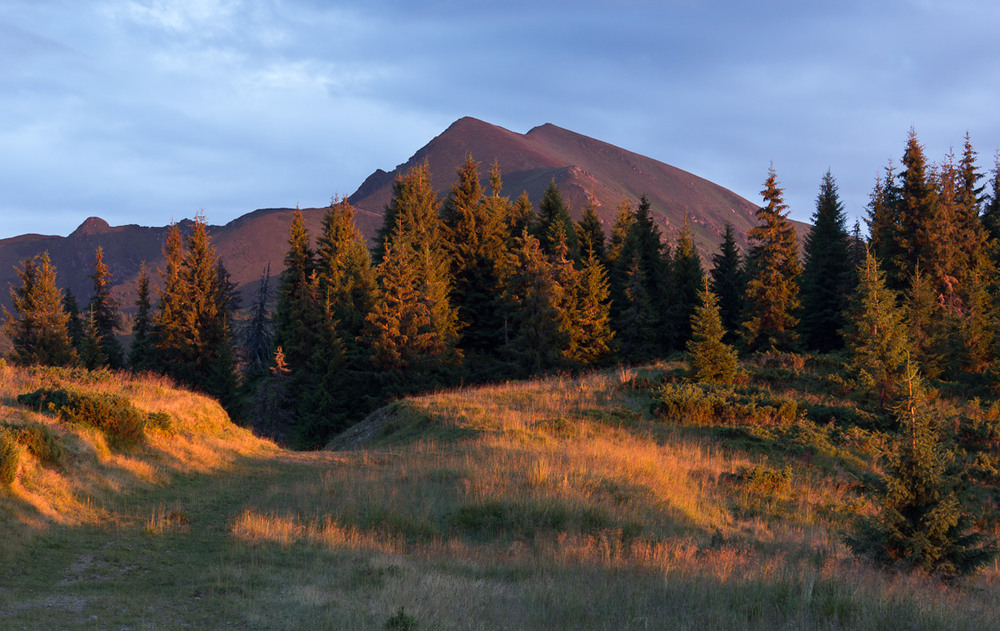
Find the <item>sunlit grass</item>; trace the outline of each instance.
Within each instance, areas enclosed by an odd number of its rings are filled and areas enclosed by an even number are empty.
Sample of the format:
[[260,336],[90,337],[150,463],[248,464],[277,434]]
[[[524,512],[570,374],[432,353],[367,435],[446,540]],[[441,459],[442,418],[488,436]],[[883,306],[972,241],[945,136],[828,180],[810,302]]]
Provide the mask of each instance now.
[[[677,365],[665,364],[430,394],[394,403],[336,442],[341,449],[312,453],[288,453],[230,424],[216,403],[180,390],[161,378],[41,373],[8,369],[0,374],[0,404],[8,420],[45,422],[70,447],[65,465],[55,469],[26,458],[13,485],[0,499],[14,519],[0,519],[9,534],[0,553],[34,562],[0,584],[0,626],[62,628],[85,623],[102,628],[322,628],[379,629],[402,607],[424,629],[693,629],[722,628],[979,629],[996,627],[1000,616],[1000,576],[995,565],[962,585],[948,586],[920,576],[883,574],[853,559],[841,542],[840,531],[854,513],[872,510],[854,478],[842,466],[776,451],[748,449],[701,428],[666,423],[650,415],[650,394],[627,387],[634,379],[652,377]],[[12,397],[51,382],[70,383],[126,396],[145,412],[168,412],[175,422],[170,432],[148,431],[146,444],[123,454],[107,448],[99,433],[60,424],[53,415],[18,407]]]

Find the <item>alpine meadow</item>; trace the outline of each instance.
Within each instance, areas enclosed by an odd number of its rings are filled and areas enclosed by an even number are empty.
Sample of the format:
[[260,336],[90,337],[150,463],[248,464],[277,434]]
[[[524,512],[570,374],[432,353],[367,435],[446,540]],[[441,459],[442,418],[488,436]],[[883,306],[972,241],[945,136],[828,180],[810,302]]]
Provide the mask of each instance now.
[[218,228],[200,214],[162,229],[110,226],[93,217],[67,238],[30,236],[0,241],[0,261],[17,254],[3,315],[4,357],[0,364],[0,627],[16,629],[117,628],[365,629],[989,629],[1000,625],[1000,164],[984,169],[970,139],[935,163],[910,129],[899,164],[890,161],[875,181],[864,221],[849,225],[833,171],[821,172],[810,225],[791,221],[779,172],[763,164],[759,204],[679,169],[549,124],[520,134],[464,117],[391,173],[376,171],[349,197],[335,197],[326,209],[263,209]]

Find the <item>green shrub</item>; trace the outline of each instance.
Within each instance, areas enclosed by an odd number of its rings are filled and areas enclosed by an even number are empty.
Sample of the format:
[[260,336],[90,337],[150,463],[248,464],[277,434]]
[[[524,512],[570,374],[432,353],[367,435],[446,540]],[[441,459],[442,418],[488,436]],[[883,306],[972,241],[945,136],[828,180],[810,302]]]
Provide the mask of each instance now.
[[173,428],[173,419],[169,413],[161,412],[148,413],[147,422],[147,426],[161,431],[170,432]]
[[663,385],[657,393],[653,406],[654,415],[667,420],[688,425],[707,425],[711,424],[741,426],[770,427],[785,427],[800,417],[798,402],[785,397],[772,398],[768,390],[756,391],[719,386],[687,384]]
[[144,431],[148,417],[134,406],[129,399],[118,395],[103,393],[82,393],[59,389],[48,389],[44,388],[17,397],[18,402],[39,410],[47,408],[51,411],[56,412],[64,422],[92,427],[103,432],[113,448],[122,448],[141,443],[144,439]]
[[39,460],[50,465],[58,465],[61,461],[63,454],[63,449],[57,436],[50,431],[48,427],[38,423],[32,423],[25,425],[12,425],[8,424],[0,425],[0,428],[12,434],[20,445],[24,447]]
[[416,618],[406,613],[404,608],[401,607],[396,613],[386,621],[383,628],[388,631],[414,631],[420,627]]
[[15,480],[22,452],[22,448],[13,433],[5,428],[0,428],[0,485],[9,487]]

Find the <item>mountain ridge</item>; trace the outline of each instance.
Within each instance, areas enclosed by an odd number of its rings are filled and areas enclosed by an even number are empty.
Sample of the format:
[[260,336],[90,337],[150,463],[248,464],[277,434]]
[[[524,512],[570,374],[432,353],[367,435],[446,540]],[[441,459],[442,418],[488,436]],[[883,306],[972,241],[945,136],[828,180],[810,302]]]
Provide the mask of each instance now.
[[[539,125],[522,134],[467,116],[457,120],[391,171],[376,169],[347,199],[355,205],[358,228],[370,240],[381,225],[384,209],[391,199],[394,179],[414,166],[428,162],[435,188],[443,200],[457,178],[457,169],[469,154],[480,163],[480,174],[485,186],[491,164],[499,165],[503,178],[503,194],[514,200],[525,190],[536,207],[546,187],[554,180],[575,217],[579,217],[588,202],[594,201],[606,232],[610,230],[622,198],[636,205],[641,194],[648,195],[653,216],[670,244],[687,215],[695,244],[706,260],[716,250],[726,221],[733,223],[739,241],[744,245],[746,232],[755,224],[756,205],[719,185],[671,165],[549,123]],[[102,246],[112,277],[112,294],[127,311],[135,301],[135,282],[142,262],[147,264],[154,287],[159,280],[155,270],[162,265],[162,247],[168,228],[136,225],[111,226],[101,217],[88,217],[67,237],[27,233],[0,240],[0,286],[18,283],[14,265],[47,249],[56,268],[58,285],[71,290],[83,305],[91,294],[91,274],[95,249]],[[282,267],[293,208],[261,208],[209,229],[214,246],[239,290],[249,296],[268,267],[275,277]],[[325,208],[301,209],[311,235],[318,236]],[[10,306],[9,292],[0,292],[0,304]],[[190,218],[177,222],[183,231],[191,226]]]

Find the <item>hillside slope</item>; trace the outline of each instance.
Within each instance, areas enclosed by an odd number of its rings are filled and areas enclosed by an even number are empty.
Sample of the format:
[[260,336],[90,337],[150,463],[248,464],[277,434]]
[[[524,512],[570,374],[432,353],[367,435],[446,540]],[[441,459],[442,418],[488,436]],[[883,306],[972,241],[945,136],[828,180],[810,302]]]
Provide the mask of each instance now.
[[[451,391],[395,402],[337,440],[338,450],[312,453],[287,453],[230,425],[213,402],[157,382],[96,374],[4,369],[0,386],[3,411],[12,424],[42,423],[58,434],[69,452],[56,467],[26,458],[11,488],[1,491],[0,628],[646,629],[973,629],[996,628],[1000,615],[997,571],[992,569],[961,585],[948,586],[918,577],[882,574],[852,559],[840,542],[839,529],[854,513],[870,510],[858,483],[873,471],[866,433],[838,433],[834,422],[815,423],[833,409],[849,412],[832,394],[803,397],[803,413],[770,412],[763,425],[664,416],[651,410],[660,390],[682,388],[676,364]],[[14,394],[43,385],[122,394],[146,411],[166,411],[177,421],[174,432],[150,433],[147,444],[124,452],[109,451],[94,432],[65,427],[50,413],[33,411],[13,403]],[[788,397],[789,372],[748,365],[760,405]],[[822,367],[803,366],[797,379],[804,383],[820,379]]]

